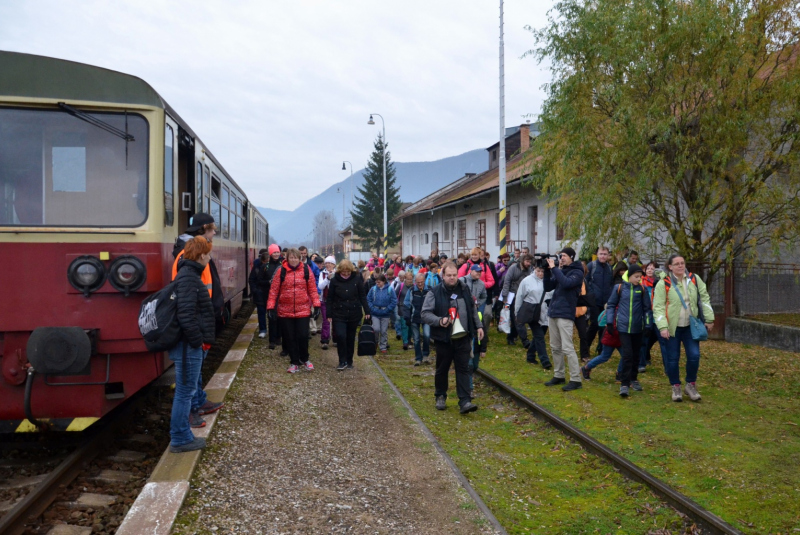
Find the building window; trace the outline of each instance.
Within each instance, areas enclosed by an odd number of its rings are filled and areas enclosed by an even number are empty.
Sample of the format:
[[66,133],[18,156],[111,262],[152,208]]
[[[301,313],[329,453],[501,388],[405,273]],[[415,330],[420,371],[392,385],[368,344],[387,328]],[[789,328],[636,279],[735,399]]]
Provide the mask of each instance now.
[[484,250],[486,249],[486,219],[481,219],[476,222],[476,246]]
[[466,237],[466,220],[464,219],[458,221],[458,248],[467,248]]
[[445,242],[449,242],[451,238],[450,237],[450,226],[451,222],[447,221],[444,225],[444,240]]
[[438,236],[438,232],[434,232],[432,235],[432,247],[438,250],[438,244],[439,240]]
[[496,149],[492,151],[492,160],[495,161],[497,160],[497,149]]
[[563,226],[557,224],[556,227],[556,241],[560,241],[564,239],[564,234],[565,234]]

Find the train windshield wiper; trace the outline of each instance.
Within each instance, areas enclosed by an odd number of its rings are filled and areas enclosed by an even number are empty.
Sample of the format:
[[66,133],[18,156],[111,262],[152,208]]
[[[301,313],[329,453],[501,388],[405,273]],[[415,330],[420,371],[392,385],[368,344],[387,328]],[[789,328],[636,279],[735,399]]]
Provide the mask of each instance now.
[[[76,117],[123,139],[127,142],[135,141],[134,136],[107,123],[95,117],[68,105],[63,102],[59,102],[58,105],[62,110]],[[126,121],[126,131],[127,129],[127,119]]]

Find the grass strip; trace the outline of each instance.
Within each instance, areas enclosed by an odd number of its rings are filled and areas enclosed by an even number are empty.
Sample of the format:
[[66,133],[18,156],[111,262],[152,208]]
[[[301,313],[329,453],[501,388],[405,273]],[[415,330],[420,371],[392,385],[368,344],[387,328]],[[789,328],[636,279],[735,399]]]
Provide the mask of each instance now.
[[609,362],[593,370],[591,381],[584,381],[583,390],[567,393],[542,386],[551,375],[539,366],[526,363],[525,352],[519,345],[508,347],[504,335],[492,332],[489,357],[481,361],[482,367],[539,404],[586,432],[746,533],[800,533],[800,472],[796,468],[800,462],[800,379],[796,373],[797,355],[777,350],[713,341],[701,344],[701,366],[697,385],[704,399],[698,403],[672,403],[657,344],[653,349],[653,363],[639,378],[645,392],[633,392],[629,399],[619,398],[615,374],[619,357],[617,353]]
[[478,411],[467,416],[458,413],[452,376],[449,406],[446,411],[435,411],[432,367],[412,367],[410,352],[393,353],[377,357],[378,362],[442,445],[509,533],[683,533],[688,529],[681,515],[663,503],[642,485],[629,481],[600,459],[584,451],[582,447],[500,395],[497,390],[476,380]]

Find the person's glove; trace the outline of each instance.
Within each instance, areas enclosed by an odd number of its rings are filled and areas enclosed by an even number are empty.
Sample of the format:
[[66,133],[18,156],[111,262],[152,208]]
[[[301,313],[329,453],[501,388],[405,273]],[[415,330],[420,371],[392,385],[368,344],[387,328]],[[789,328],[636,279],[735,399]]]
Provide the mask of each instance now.
[[212,345],[204,343],[202,345],[202,349],[205,351],[209,351]]
[[614,324],[610,324],[606,326],[606,328],[612,336],[616,336],[618,333],[617,329]]
[[277,313],[275,309],[270,309],[267,311],[269,319],[273,321],[277,320]]
[[320,307],[313,307],[312,312],[312,318],[316,320],[319,316],[321,311]]

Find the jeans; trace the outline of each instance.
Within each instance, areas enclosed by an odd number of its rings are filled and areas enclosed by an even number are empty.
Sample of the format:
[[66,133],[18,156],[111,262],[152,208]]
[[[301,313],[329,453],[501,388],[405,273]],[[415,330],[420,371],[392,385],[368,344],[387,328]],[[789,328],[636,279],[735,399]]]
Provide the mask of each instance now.
[[620,349],[622,356],[620,378],[622,386],[629,386],[632,381],[638,380],[638,365],[642,343],[643,333],[635,333],[635,334],[620,332],[619,335],[622,345]]
[[[187,342],[182,341],[169,351],[169,358],[175,363],[176,381],[170,424],[170,445],[176,447],[192,442],[194,438],[189,422],[189,415],[192,408],[197,408],[204,404],[207,398],[202,388],[202,379],[201,372],[203,361],[207,352],[200,348],[189,347]],[[185,366],[183,360],[183,352],[185,346],[186,353]]]
[[371,316],[372,324],[377,339],[379,334],[379,349],[383,351],[388,349],[388,330],[390,321],[390,317],[378,317],[373,315]]
[[299,366],[308,361],[309,357],[308,349],[309,329],[309,317],[301,318],[280,318],[284,348],[289,353],[291,364]]
[[569,369],[571,382],[582,382],[582,378],[578,358],[574,348],[573,337],[574,320],[563,318],[550,318],[550,327],[549,325],[551,349],[553,354],[554,374],[554,378],[565,378],[565,359]]
[[329,320],[328,322],[325,300],[321,304],[321,316],[322,320],[321,333],[321,343],[326,343],[330,341],[331,333],[331,326]]
[[259,333],[266,333],[267,331],[266,306],[267,305],[257,302],[256,304],[258,319]]
[[469,364],[470,358],[470,346],[473,340],[468,336],[463,336],[448,343],[435,341],[436,353],[435,396],[447,396],[449,374],[450,366],[454,364],[456,375],[456,390],[459,400],[459,405],[471,401]]
[[396,334],[400,335],[404,346],[408,345],[409,341],[409,327],[404,317],[398,314],[396,319],[394,323]]
[[578,332],[580,352],[581,359],[589,360],[590,356],[590,347],[591,343],[588,338],[588,312],[580,317],[576,317],[574,321]]
[[[589,361],[585,366],[586,370],[590,370],[608,361],[612,356],[614,351],[619,349],[611,346],[607,346],[603,345],[602,348],[601,354],[594,358]],[[621,363],[619,368],[618,366],[618,372],[621,371]]]
[[[430,325],[411,322],[411,331],[414,341],[415,358],[417,361],[421,361],[429,356],[430,350]],[[422,329],[422,333],[420,333],[420,329]],[[422,336],[422,342],[420,339]]]
[[348,321],[338,320],[333,320],[333,330],[335,338],[337,341],[337,351],[340,365],[345,364],[352,365],[355,351],[355,340],[357,331],[361,321],[361,319]]
[[551,362],[547,353],[545,339],[545,334],[548,328],[539,324],[538,320],[534,320],[529,325],[531,329],[532,338],[532,342],[529,346],[527,352],[527,361],[535,364],[537,353],[542,365],[547,368],[551,366]]
[[664,341],[665,357],[665,370],[671,385],[680,385],[680,345],[683,344],[684,349],[686,356],[686,375],[685,379],[687,383],[691,383],[696,382],[700,359],[700,349],[699,342],[692,338],[690,327],[677,327],[675,335]]

